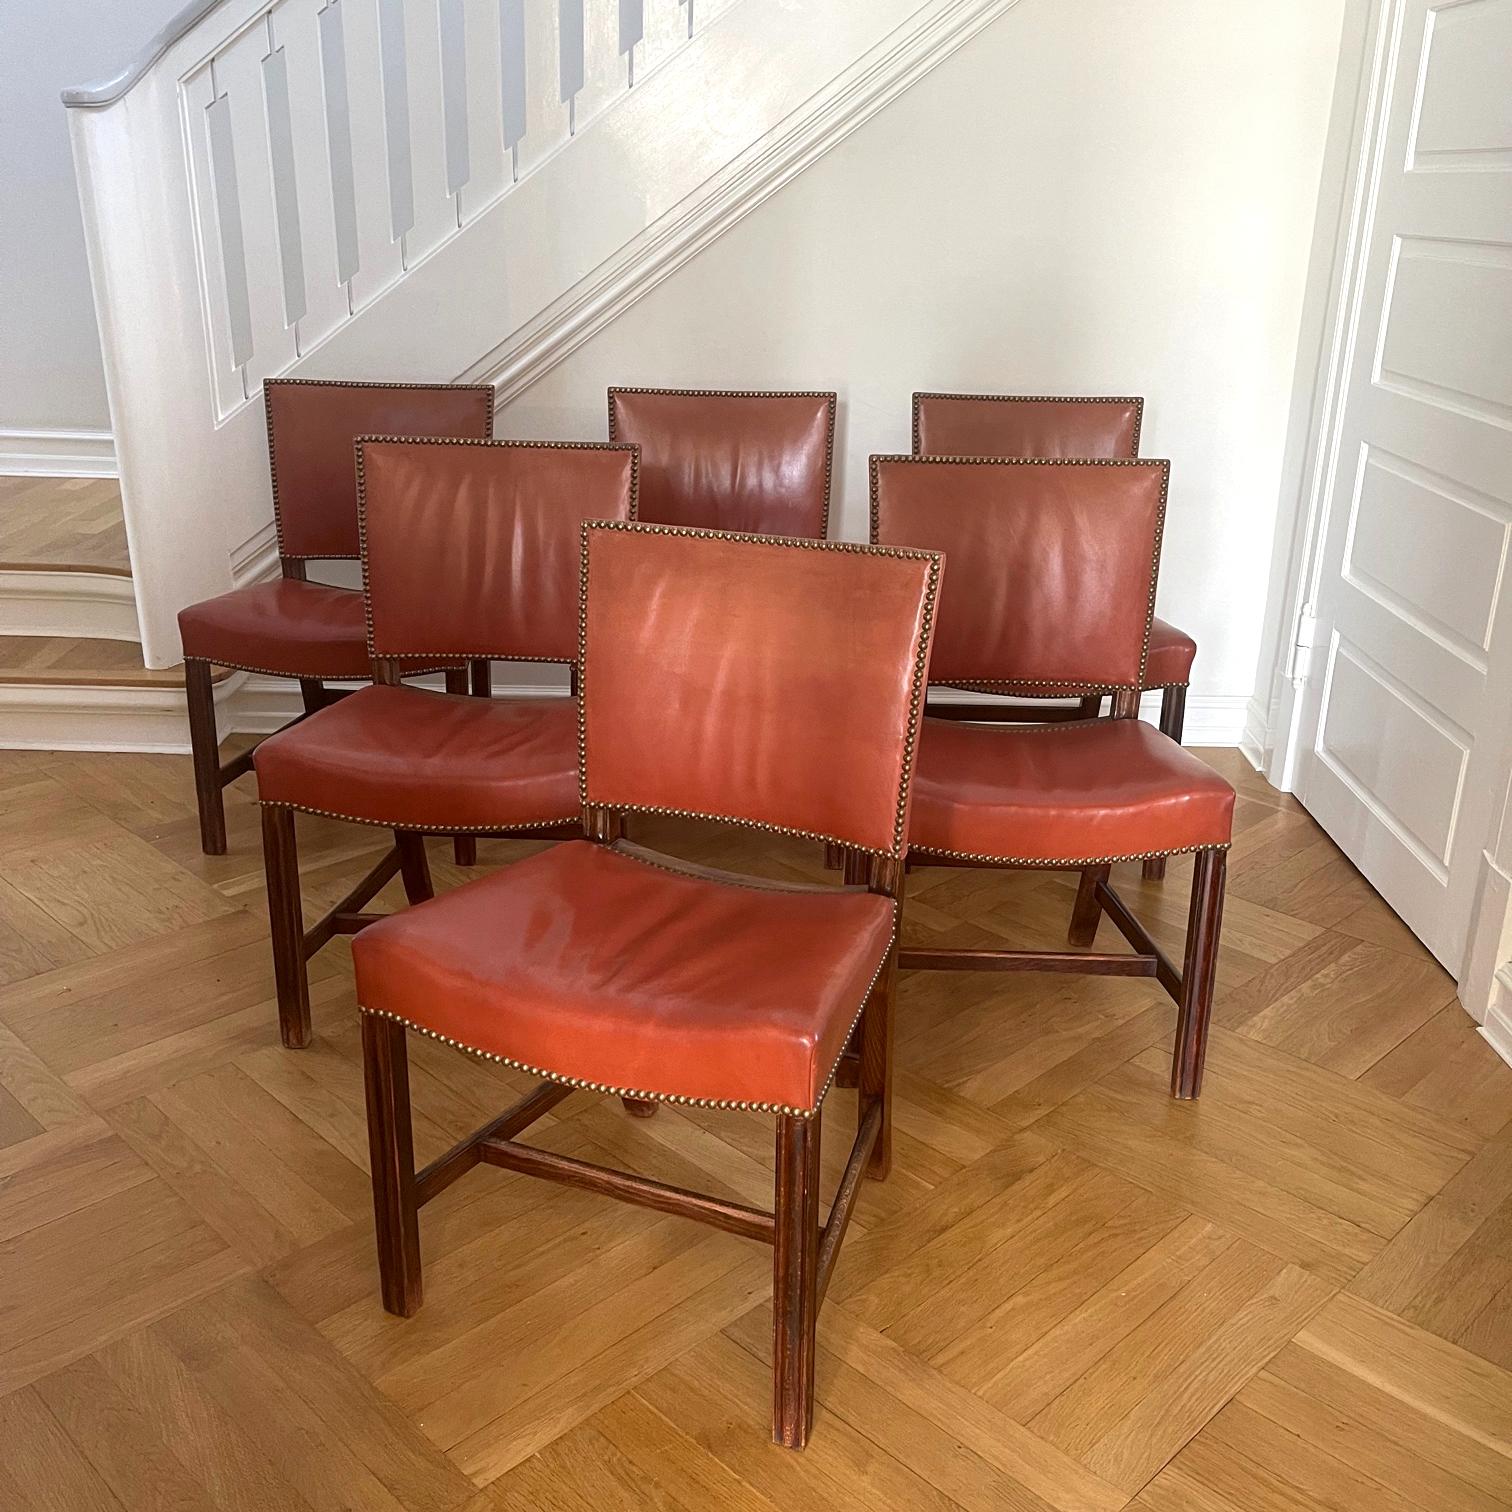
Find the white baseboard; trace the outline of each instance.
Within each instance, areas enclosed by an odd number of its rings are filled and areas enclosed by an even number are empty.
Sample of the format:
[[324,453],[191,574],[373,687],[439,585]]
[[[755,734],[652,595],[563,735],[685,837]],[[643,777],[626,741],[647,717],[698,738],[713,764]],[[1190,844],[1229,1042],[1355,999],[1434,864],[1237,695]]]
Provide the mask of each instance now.
[[[0,748],[58,751],[111,752],[182,754],[190,750],[184,692],[176,687],[119,687],[0,684]],[[224,732],[227,704],[233,699],[245,675],[236,674],[216,687],[216,699]]]
[[1504,1061],[1512,1065],[1512,968],[1504,967],[1497,974],[1496,987],[1484,1021],[1480,1029],[1481,1034]]
[[[187,754],[190,750],[185,697],[178,687],[118,687],[0,684],[0,749]],[[298,686],[290,680],[237,673],[216,685],[217,726],[222,738],[235,733],[266,735],[282,727],[303,711]],[[496,696],[539,696],[562,691],[566,683],[547,672],[539,683],[495,683]],[[440,685],[440,678],[416,680],[422,685]]]
[[21,475],[87,477],[116,477],[118,472],[113,437],[110,432],[55,429],[25,430],[0,428],[0,475]]
[[38,568],[0,568],[0,636],[49,636],[135,641],[140,640],[133,583],[127,575]]
[[[1189,694],[1186,702],[1182,744],[1187,746],[1242,747],[1245,730],[1246,710],[1249,700],[1247,695]],[[1141,701],[1141,718],[1151,723],[1158,723],[1162,696],[1161,691],[1146,692]],[[931,695],[943,702],[958,703],[989,702],[993,700],[964,692],[944,692]]]
[[[288,680],[252,674],[244,682],[222,718],[222,731],[265,735],[281,728],[303,710],[298,687]],[[502,682],[497,679],[503,669],[496,667],[492,693],[497,697],[529,697],[558,695],[566,691],[567,677],[565,669],[543,668],[539,677],[531,682]],[[439,676],[406,680],[408,685],[440,688],[442,680]],[[517,666],[513,671],[515,678],[521,674]]]
[[[1186,702],[1183,741],[1186,746],[1243,747],[1246,725],[1247,695],[1189,694]],[[1141,706],[1141,716],[1152,722],[1158,721],[1160,694],[1145,694]]]
[[[188,753],[189,741],[183,692],[176,688],[119,688],[0,685],[0,748]],[[292,681],[263,676],[237,674],[217,686],[218,726],[223,736],[233,733],[269,734],[301,713],[300,694]],[[1236,746],[1242,738],[1245,695],[1192,695],[1188,697],[1184,743],[1191,746]],[[565,691],[565,670],[544,667],[534,682],[494,683],[494,695],[502,697],[550,696]],[[1140,713],[1152,723],[1158,719],[1160,694],[1147,694]],[[439,677],[421,681],[439,687]]]
[[1265,767],[1265,754],[1269,729],[1266,706],[1258,697],[1252,697],[1246,701],[1243,730],[1237,743],[1241,752],[1257,772],[1263,772]]

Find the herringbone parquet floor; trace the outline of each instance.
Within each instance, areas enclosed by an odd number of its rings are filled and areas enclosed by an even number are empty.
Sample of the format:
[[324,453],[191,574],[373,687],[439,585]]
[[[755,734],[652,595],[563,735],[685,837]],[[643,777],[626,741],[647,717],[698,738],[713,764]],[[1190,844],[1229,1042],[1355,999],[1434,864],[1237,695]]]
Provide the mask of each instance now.
[[[0,754],[0,1508],[11,1509],[427,1509],[867,1509],[1202,1512],[1512,1508],[1512,1074],[1475,1035],[1446,978],[1294,802],[1267,789],[1231,751],[1209,754],[1241,787],[1214,1040],[1203,1102],[1177,1107],[1164,1092],[1172,1008],[1148,980],[914,975],[901,985],[896,1173],[865,1191],[820,1324],[819,1420],[803,1456],[768,1445],[769,1252],[739,1239],[492,1169],[472,1172],[423,1213],[427,1305],[408,1323],[384,1315],[375,1298],[362,1096],[349,958],[340,942],[313,963],[317,1043],[301,1054],[276,1045],[254,805],[245,782],[230,794],[231,855],[199,856],[186,758]],[[531,1133],[545,1145],[760,1204],[770,1197],[769,1122],[665,1107],[648,1122],[580,1093]],[[910,934],[958,942],[1062,939],[1072,893],[1062,878],[923,869],[910,877]],[[422,1160],[499,1109],[518,1080],[426,1041],[411,1043]],[[817,876],[815,850],[741,832],[646,831],[643,840],[725,866]],[[371,831],[300,820],[311,902],[338,896],[384,840]],[[1184,915],[1185,864],[1161,887],[1120,880],[1174,943]],[[832,1103],[829,1178],[838,1174],[851,1096]],[[438,885],[461,878],[434,846]]]

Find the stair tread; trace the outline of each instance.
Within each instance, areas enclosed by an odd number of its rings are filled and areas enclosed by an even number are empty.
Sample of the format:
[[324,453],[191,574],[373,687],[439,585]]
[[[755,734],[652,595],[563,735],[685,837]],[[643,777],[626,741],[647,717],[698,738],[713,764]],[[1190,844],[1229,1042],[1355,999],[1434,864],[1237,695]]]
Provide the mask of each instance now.
[[[182,665],[164,669],[147,669],[142,661],[140,646],[131,642],[99,639],[31,636],[0,636],[0,685],[30,685],[124,687],[183,687],[185,673]],[[227,669],[215,669],[216,682],[231,675]]]
[[99,573],[130,577],[130,567],[119,486],[115,479],[54,477],[0,476],[0,569],[40,569]]

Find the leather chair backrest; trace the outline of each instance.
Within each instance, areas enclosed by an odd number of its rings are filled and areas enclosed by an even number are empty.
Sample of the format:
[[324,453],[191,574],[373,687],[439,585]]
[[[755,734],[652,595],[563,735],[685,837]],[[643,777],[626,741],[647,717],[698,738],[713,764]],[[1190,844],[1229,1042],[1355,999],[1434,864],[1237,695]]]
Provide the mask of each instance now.
[[1169,469],[1166,461],[1114,460],[948,459],[874,456],[871,461],[871,538],[874,543],[942,550],[949,568],[949,587],[941,599],[931,673],[937,682],[988,685],[1001,691],[1043,696],[1142,686],[1157,575]]
[[828,840],[896,858],[904,854],[909,782],[926,684],[931,627],[942,564],[934,553],[732,535],[665,527],[589,525],[584,530],[583,650],[580,674],[584,803],[620,810],[694,814]]
[[609,393],[609,438],[639,444],[642,451],[641,520],[728,531],[823,539],[827,532],[836,403],[835,393],[723,392],[610,388]]
[[1070,458],[1133,458],[1138,456],[1143,403],[1142,398],[1025,396],[918,393],[913,394],[913,451],[916,456],[954,456]]
[[635,511],[637,460],[635,447],[615,444],[380,438],[362,438],[357,446],[358,506],[370,654],[375,657],[444,656],[571,663],[576,660],[582,524],[588,519],[631,520]]
[[484,438],[492,436],[495,391],[488,385],[370,383],[283,379],[265,381],[264,391],[275,516],[280,555],[286,558],[355,558],[359,555],[354,441],[361,435],[403,435]]

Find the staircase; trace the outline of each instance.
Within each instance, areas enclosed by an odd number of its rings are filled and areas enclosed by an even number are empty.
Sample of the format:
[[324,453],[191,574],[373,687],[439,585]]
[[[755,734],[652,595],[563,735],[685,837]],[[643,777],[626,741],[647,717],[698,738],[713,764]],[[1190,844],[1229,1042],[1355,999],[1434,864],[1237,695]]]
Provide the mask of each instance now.
[[101,478],[0,476],[0,728],[5,746],[88,749],[122,741],[139,749],[178,749],[182,738],[182,678],[176,671],[150,670],[143,664],[119,489],[114,480]]
[[[130,584],[144,668],[168,670],[179,662],[178,608],[277,570],[260,389],[269,376],[490,380],[505,404],[1018,0],[239,0],[198,0],[112,80],[66,93],[134,570],[111,584],[117,618],[89,638],[135,633],[123,613]],[[266,728],[283,716],[280,697],[238,676],[226,686],[228,728]],[[0,626],[49,630],[17,613],[14,593],[0,588]],[[154,681],[127,689],[166,717],[167,687]]]

